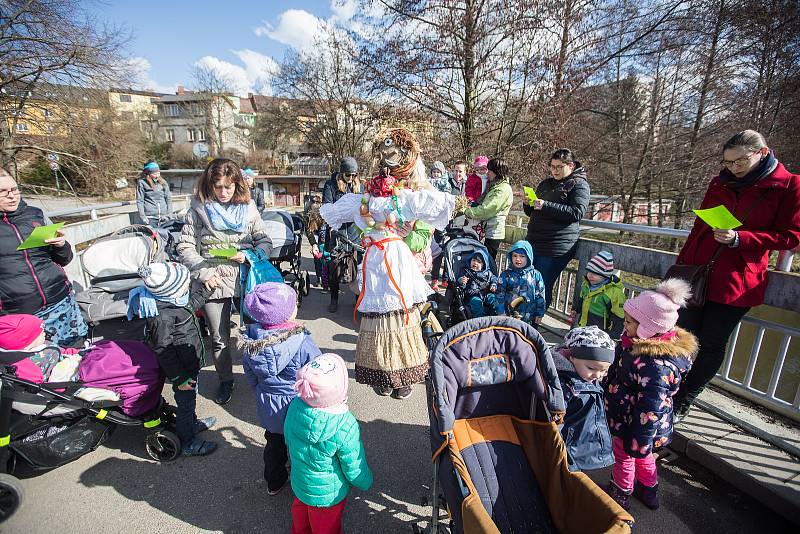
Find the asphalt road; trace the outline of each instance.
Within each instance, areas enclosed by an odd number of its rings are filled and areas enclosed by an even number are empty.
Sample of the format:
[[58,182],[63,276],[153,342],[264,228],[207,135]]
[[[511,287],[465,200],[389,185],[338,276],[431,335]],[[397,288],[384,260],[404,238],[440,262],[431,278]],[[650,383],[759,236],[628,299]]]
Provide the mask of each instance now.
[[[200,376],[199,416],[216,415],[219,424],[207,434],[221,445],[210,457],[183,459],[161,465],[147,458],[143,445],[144,433],[139,429],[120,428],[101,448],[64,467],[23,480],[26,498],[23,508],[0,529],[8,533],[142,533],[239,532],[286,533],[290,531],[291,490],[288,485],[278,496],[269,496],[262,475],[263,430],[258,426],[253,397],[243,377],[238,354],[234,357],[237,386],[232,401],[222,408],[211,401],[217,384],[213,367],[205,367]],[[411,399],[403,401],[378,397],[367,387],[350,381],[349,406],[360,422],[369,462],[375,474],[375,485],[367,492],[351,491],[345,514],[345,532],[381,533],[410,532],[414,523],[425,525],[431,509],[421,505],[432,478],[427,416],[423,386],[417,386]],[[636,532],[739,532],[793,532],[790,525],[688,459],[673,457],[660,461],[662,508],[655,513],[634,502],[632,512],[637,521]],[[332,316],[326,309],[328,296],[315,288],[300,310],[299,319],[305,322],[321,350],[340,353],[352,368],[357,331],[350,315],[356,298],[348,292],[340,298],[340,311]],[[603,484],[609,476],[608,470],[591,475]]]

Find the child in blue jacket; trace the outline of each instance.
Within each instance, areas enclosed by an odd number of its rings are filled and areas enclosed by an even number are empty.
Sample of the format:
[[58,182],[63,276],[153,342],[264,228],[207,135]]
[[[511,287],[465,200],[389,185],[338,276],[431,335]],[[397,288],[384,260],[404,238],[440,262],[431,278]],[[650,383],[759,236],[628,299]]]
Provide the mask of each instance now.
[[[496,295],[500,314],[509,315],[513,312],[519,315],[520,319],[535,326],[541,322],[546,310],[544,294],[545,290],[542,275],[533,267],[533,252],[530,244],[523,239],[513,244],[508,254],[508,267],[500,276],[497,287]],[[511,303],[518,297],[522,297],[526,300],[515,310],[511,310]]]
[[593,326],[574,328],[567,333],[562,346],[552,352],[553,358],[562,388],[566,408],[563,427],[561,433],[566,445],[569,469],[573,471],[579,471],[604,468],[614,463],[612,448],[612,441],[607,422],[604,404],[604,391],[599,382],[606,375],[614,360],[615,354],[615,343],[607,333]]
[[498,277],[491,271],[488,254],[485,250],[479,249],[468,258],[456,277],[457,286],[464,292],[466,302],[472,317],[481,317],[495,314],[497,305],[496,298],[494,292],[497,288]]
[[284,433],[284,422],[289,405],[296,395],[294,388],[297,371],[304,365],[318,356],[321,352],[304,326],[294,321],[297,310],[297,294],[292,288],[282,283],[267,282],[258,285],[244,298],[244,304],[249,314],[257,323],[249,325],[242,341],[244,373],[256,396],[258,416],[261,424],[265,429],[264,472],[269,494],[275,496],[286,483],[289,475],[286,465],[288,456]]

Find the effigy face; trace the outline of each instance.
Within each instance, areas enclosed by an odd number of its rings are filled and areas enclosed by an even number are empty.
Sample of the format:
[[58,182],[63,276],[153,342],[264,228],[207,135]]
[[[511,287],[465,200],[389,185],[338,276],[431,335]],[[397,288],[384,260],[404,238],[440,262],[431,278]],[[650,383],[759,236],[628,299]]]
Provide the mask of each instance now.
[[416,140],[411,133],[404,129],[400,128],[386,129],[379,132],[374,141],[373,150],[374,155],[380,168],[388,167],[393,175],[395,170],[400,169],[408,169],[413,166],[419,154],[419,147]]

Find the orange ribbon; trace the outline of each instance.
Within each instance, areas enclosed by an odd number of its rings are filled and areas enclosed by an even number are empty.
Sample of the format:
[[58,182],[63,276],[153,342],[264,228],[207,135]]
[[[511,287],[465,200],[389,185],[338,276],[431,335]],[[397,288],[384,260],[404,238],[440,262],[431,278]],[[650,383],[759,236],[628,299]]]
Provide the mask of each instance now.
[[[385,251],[384,244],[393,241],[402,241],[401,237],[391,237],[376,241],[372,237],[367,237],[361,242],[365,249],[365,253],[362,263],[362,280],[361,289],[355,307],[353,314],[353,321],[357,322],[356,314],[365,294],[366,272],[367,259],[370,249],[374,246],[380,250]],[[394,277],[386,256],[384,254],[384,261],[390,281],[398,293],[405,313],[405,325],[408,326],[409,312],[402,292]]]

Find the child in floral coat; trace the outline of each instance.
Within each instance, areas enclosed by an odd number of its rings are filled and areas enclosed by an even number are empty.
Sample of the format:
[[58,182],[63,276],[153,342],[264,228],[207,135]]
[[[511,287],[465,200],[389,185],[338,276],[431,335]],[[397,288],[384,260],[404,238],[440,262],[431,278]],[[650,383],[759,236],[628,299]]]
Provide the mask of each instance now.
[[653,450],[669,443],[673,428],[673,408],[672,399],[692,365],[698,346],[696,338],[690,333],[676,326],[678,311],[690,296],[689,284],[679,279],[669,279],[662,282],[653,290],[644,292],[624,304],[624,320],[625,330],[617,347],[616,359],[609,372],[606,390],[605,402],[615,461],[612,478],[607,491],[625,509],[629,508],[631,494],[653,510],[659,507],[657,473]]

